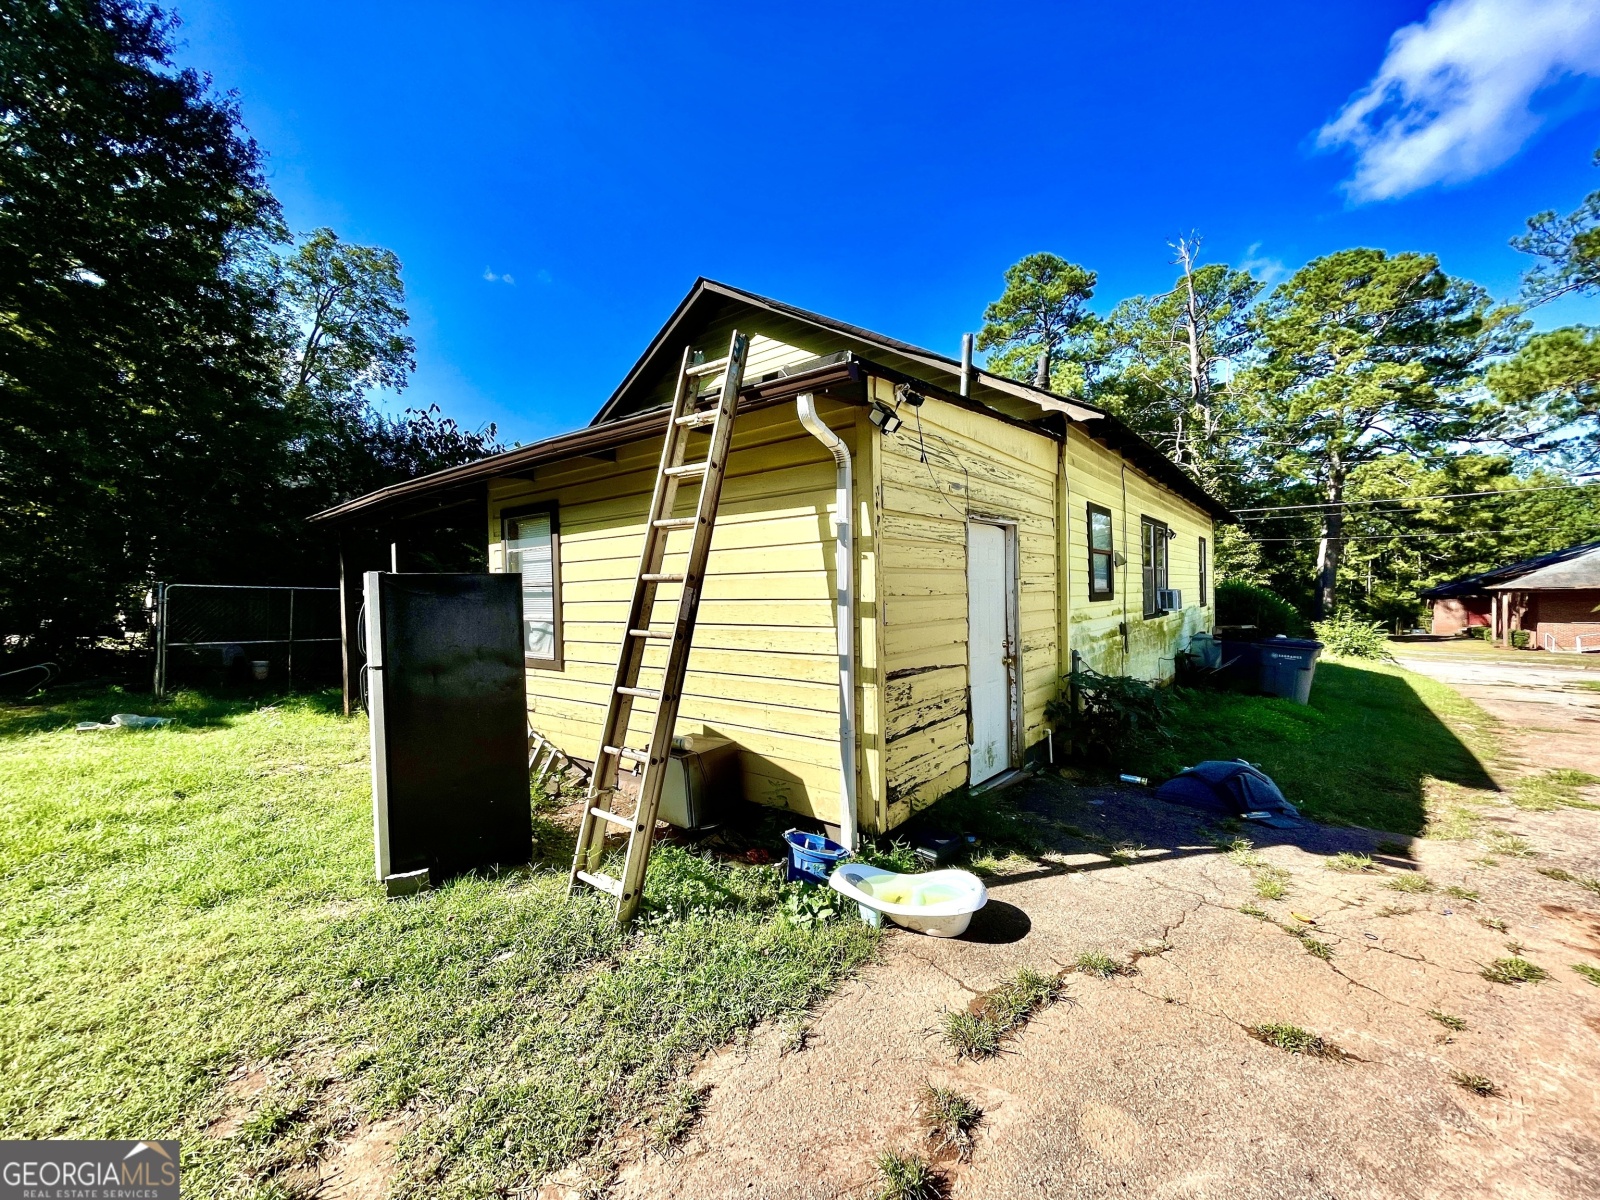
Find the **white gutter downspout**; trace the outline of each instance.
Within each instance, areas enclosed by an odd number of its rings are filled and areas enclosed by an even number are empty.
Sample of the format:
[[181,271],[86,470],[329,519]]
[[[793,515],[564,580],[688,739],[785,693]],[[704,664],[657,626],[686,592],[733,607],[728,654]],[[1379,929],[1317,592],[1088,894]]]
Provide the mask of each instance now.
[[836,464],[836,627],[839,681],[840,832],[842,844],[852,852],[857,849],[857,809],[855,689],[855,591],[853,579],[854,504],[851,454],[842,440],[817,416],[813,394],[805,393],[797,396],[797,415],[802,426],[831,452]]

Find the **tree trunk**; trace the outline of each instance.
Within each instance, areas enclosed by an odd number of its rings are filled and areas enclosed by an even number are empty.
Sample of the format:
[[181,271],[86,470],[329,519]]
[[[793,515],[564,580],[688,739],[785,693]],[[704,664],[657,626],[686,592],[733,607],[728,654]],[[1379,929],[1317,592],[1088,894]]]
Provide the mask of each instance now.
[[1342,507],[1344,476],[1342,468],[1336,465],[1329,478],[1326,497],[1333,506],[1324,511],[1317,561],[1316,611],[1318,619],[1326,619],[1333,615],[1337,602],[1336,588],[1338,570],[1343,550],[1343,529],[1344,515]]
[[[1200,346],[1200,337],[1198,303],[1193,284],[1193,269],[1198,243],[1181,238],[1176,247],[1183,271],[1186,294],[1184,323],[1186,327],[1191,410],[1200,425],[1204,440],[1209,441],[1211,433],[1211,419],[1209,387]],[[1199,462],[1199,454],[1191,454],[1191,461]]]

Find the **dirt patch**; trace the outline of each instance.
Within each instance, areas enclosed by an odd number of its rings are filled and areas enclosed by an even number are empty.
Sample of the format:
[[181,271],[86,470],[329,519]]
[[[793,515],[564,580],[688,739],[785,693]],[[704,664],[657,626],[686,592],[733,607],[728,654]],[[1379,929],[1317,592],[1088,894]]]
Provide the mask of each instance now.
[[256,1100],[271,1084],[264,1070],[257,1068],[239,1068],[229,1077],[224,1090],[224,1111],[205,1126],[206,1136],[220,1139],[230,1137],[237,1133],[243,1121]]
[[408,1123],[403,1116],[360,1126],[323,1156],[319,1166],[320,1186],[316,1193],[318,1200],[385,1200],[395,1171],[394,1148],[408,1130]]

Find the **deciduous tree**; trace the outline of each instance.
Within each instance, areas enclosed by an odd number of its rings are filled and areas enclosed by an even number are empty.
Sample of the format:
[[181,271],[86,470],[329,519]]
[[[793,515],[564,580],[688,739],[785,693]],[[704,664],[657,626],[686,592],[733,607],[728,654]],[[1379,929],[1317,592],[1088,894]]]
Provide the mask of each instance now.
[[188,573],[223,575],[252,553],[263,524],[262,489],[280,474],[285,427],[276,395],[269,297],[241,267],[278,229],[278,207],[264,187],[257,147],[239,128],[235,103],[198,74],[171,64],[173,19],[131,0],[13,0],[0,8],[0,634],[49,646],[102,627],[138,602],[141,581],[180,563]]

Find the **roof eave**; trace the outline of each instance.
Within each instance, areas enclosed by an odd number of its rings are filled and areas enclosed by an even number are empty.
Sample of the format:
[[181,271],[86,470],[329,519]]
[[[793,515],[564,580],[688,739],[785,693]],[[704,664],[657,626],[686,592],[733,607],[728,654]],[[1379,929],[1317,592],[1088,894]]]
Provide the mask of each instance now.
[[[314,514],[309,520],[320,524],[343,525],[374,518],[397,520],[417,514],[408,508],[419,505],[421,512],[440,507],[438,500],[455,492],[466,492],[495,478],[515,474],[539,465],[606,451],[665,432],[669,413],[665,407],[611,421],[601,426],[591,425],[544,440],[383,488]],[[829,393],[831,399],[849,401],[855,398],[843,393],[864,378],[863,365],[858,359],[827,364],[813,370],[742,387],[739,411],[756,410],[784,402],[806,392]],[[452,503],[470,501],[470,495]]]

